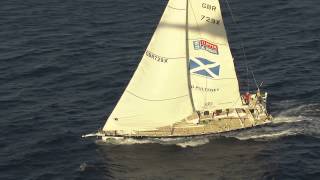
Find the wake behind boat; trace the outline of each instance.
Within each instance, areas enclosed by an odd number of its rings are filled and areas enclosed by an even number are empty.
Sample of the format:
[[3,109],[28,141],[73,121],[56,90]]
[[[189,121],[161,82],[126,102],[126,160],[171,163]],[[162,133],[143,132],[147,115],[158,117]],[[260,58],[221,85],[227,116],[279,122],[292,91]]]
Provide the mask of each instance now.
[[255,93],[247,93],[241,96],[237,77],[223,21],[219,0],[169,0],[161,20],[138,67],[125,91],[121,97],[102,130],[95,135],[105,140],[109,138],[163,138],[196,136],[220,133],[263,125],[272,122],[272,116],[268,114],[266,107],[267,99],[267,93],[261,93],[259,87]]

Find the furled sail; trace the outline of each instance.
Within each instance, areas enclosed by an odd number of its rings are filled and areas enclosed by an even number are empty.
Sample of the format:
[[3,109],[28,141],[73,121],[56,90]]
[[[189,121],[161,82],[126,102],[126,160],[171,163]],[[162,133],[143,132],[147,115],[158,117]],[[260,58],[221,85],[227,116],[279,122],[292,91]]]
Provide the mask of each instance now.
[[189,0],[188,18],[189,20],[189,53],[192,93],[194,105],[196,110],[210,110],[228,108],[233,108],[241,105],[241,101],[239,91],[239,87],[232,56],[229,46],[221,12],[219,0]]
[[193,108],[190,95],[188,80],[188,66],[186,54],[186,5],[187,0],[170,0],[166,8],[158,26],[142,59],[134,75],[126,89],[106,123],[103,129],[105,131],[116,131],[120,133],[133,133],[138,130],[153,130],[159,127],[171,125],[185,118],[193,113]]

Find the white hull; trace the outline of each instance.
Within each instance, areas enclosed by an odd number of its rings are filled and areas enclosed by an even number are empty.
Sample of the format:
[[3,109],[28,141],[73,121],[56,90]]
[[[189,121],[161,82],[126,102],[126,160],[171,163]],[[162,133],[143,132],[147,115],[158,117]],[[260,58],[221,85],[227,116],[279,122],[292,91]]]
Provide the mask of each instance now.
[[107,131],[101,131],[98,136],[102,137],[105,140],[109,138],[131,137],[140,138],[160,138],[181,137],[185,137],[206,135],[222,133],[237,130],[250,128],[267,124],[272,122],[272,116],[267,113],[266,106],[266,100],[267,94],[265,93],[262,97],[259,93],[251,95],[251,99],[250,103],[244,105],[240,108],[219,110],[198,112],[170,126],[159,127],[153,130],[137,130],[129,132],[125,131],[119,131],[115,130]]
[[104,133],[100,133],[96,136],[99,138],[101,138],[102,141],[106,142],[122,140],[130,138],[131,139],[159,139],[182,138],[195,137],[210,136],[222,134],[234,131],[240,131],[244,130],[258,127],[273,123],[271,122],[273,121],[265,121],[265,122],[251,127],[247,127],[236,129],[230,129],[225,131],[217,132],[207,132],[199,134],[195,134],[175,135],[169,135],[157,136],[156,134],[152,135],[119,135],[115,136],[103,134]]

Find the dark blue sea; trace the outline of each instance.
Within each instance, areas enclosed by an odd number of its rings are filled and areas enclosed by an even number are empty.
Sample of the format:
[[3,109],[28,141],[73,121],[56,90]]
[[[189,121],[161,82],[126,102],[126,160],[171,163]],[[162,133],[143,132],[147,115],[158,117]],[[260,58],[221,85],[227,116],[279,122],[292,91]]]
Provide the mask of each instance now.
[[[175,142],[131,141],[108,144],[104,144],[93,139],[82,139],[81,135],[94,132],[103,126],[106,118],[111,112],[131,77],[155,29],[167,2],[166,0],[67,0],[1,0],[0,5],[0,180],[186,180],[320,180],[320,0],[229,0],[236,22],[234,23],[224,0],[222,2],[226,26],[242,90],[246,88],[246,75],[245,60],[241,48],[241,41],[245,46],[248,64],[259,84],[263,82],[262,90],[270,92],[269,105],[271,114],[276,118],[273,124],[249,130],[229,133],[219,136],[190,139]],[[255,89],[252,81],[251,90]]]

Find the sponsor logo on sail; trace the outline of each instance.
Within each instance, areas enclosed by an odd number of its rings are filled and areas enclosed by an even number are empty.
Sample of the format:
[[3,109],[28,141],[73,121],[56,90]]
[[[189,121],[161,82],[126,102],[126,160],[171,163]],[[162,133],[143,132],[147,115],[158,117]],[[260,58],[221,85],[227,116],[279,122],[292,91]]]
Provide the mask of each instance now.
[[190,62],[190,72],[194,74],[200,75],[212,78],[218,78],[220,75],[220,66],[219,64],[215,62],[204,58],[199,57],[195,57],[197,58],[190,59],[189,64]]
[[195,50],[204,50],[213,54],[214,54],[218,55],[219,53],[218,45],[216,45],[212,43],[205,40],[196,40],[198,41],[193,41],[193,45]]

